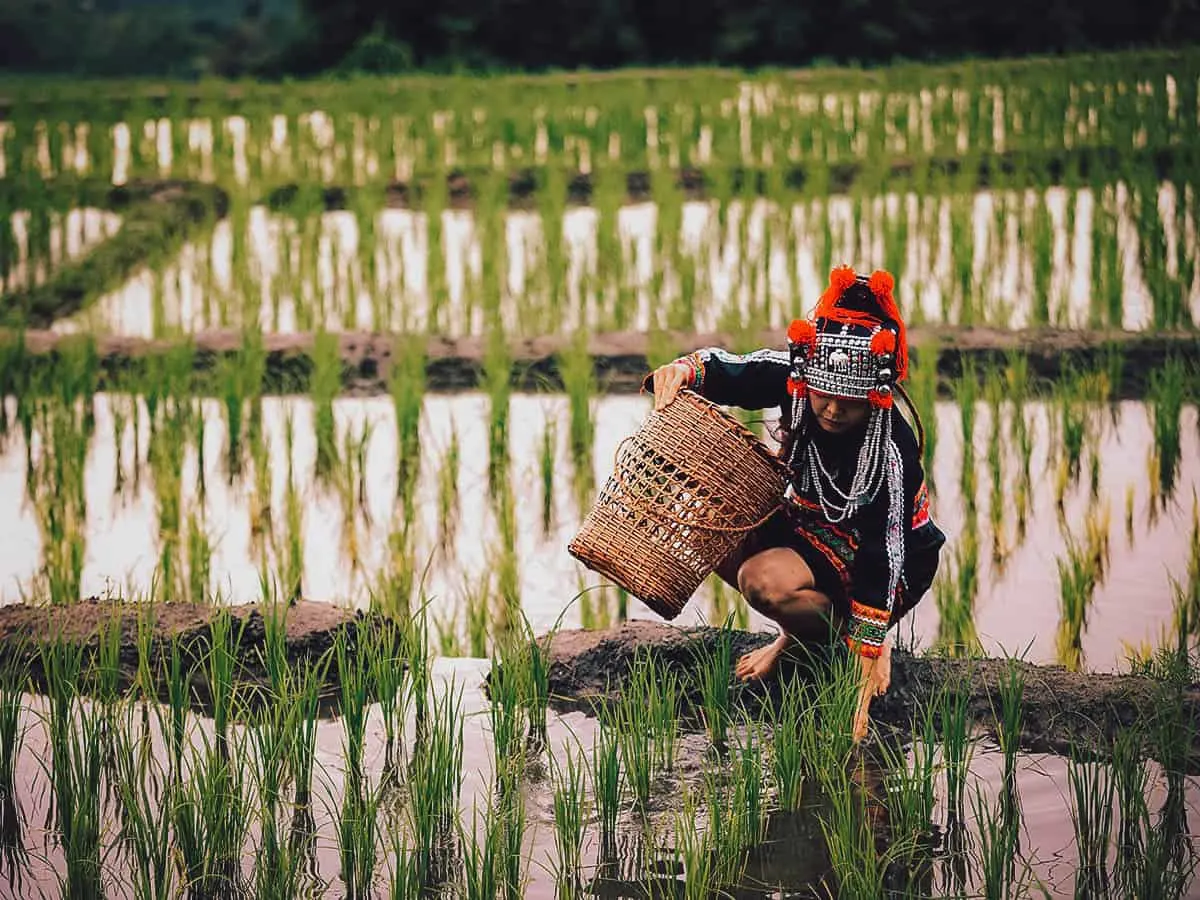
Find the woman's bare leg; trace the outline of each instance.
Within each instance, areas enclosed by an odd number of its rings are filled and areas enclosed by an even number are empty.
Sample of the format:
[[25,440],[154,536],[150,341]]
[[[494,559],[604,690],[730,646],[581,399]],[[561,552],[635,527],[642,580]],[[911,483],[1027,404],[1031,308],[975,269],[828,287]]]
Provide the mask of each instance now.
[[758,552],[745,559],[738,568],[737,579],[739,589],[752,607],[778,624],[782,633],[775,641],[740,658],[735,667],[735,674],[743,680],[764,678],[774,672],[782,655],[794,642],[804,640],[819,640],[830,636],[832,604],[828,596],[814,588],[815,581],[811,569],[799,554],[789,548],[778,547]]

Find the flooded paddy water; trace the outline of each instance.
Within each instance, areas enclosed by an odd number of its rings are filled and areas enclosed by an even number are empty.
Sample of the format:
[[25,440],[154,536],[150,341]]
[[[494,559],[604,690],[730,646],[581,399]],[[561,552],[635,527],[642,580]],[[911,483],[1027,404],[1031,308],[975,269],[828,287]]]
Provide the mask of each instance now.
[[[135,897],[712,897],[1196,897],[1196,643],[1200,636],[1200,441],[1194,336],[1200,310],[1194,147],[1200,115],[1196,58],[1184,55],[1067,61],[1058,69],[841,73],[794,82],[774,76],[576,83],[441,81],[285,87],[230,98],[208,86],[76,104],[14,91],[0,117],[0,321],[20,331],[162,342],[121,389],[102,391],[91,344],[65,341],[35,364],[6,333],[0,353],[0,621],[32,604],[81,611],[83,596],[211,618],[192,657],[142,624],[98,633],[81,656],[48,629],[4,632],[0,651],[0,896]],[[767,623],[711,578],[677,624],[732,623],[682,667],[613,669],[623,696],[591,715],[549,692],[556,682],[530,634],[621,635],[655,617],[565,552],[623,440],[648,414],[649,398],[603,393],[584,342],[601,333],[645,333],[649,365],[688,349],[687,334],[722,333],[738,348],[810,309],[833,263],[894,271],[900,307],[912,323],[1168,335],[1175,350],[1137,374],[1145,395],[1124,393],[1119,354],[1044,384],[1021,353],[957,372],[917,358],[911,387],[928,429],[933,516],[949,536],[936,585],[900,629],[897,672],[948,659],[967,675],[922,699],[902,676],[891,691],[903,714],[880,718],[864,753],[851,749],[841,657],[741,714],[752,692],[729,681],[732,640],[744,648]],[[1136,712],[1090,744],[1034,754],[1020,717],[1070,677],[1095,681],[1094,704],[1135,696]],[[310,606],[325,602],[401,628],[334,640],[322,664],[293,655],[287,642]],[[484,339],[478,391],[428,390],[421,337]],[[394,337],[384,396],[345,393],[337,331]],[[557,336],[562,393],[514,391],[510,340]],[[263,336],[307,338],[305,394],[265,392]],[[241,338],[197,391],[189,338],[228,328]],[[974,656],[1022,658],[980,708],[966,705]],[[219,610],[275,600],[294,611],[286,629],[260,615],[245,646]],[[186,205],[197,184],[220,187],[184,227],[155,203]],[[241,664],[263,668],[266,694],[234,687]],[[101,208],[113,185],[142,185],[144,197]],[[43,642],[31,658],[17,655],[22,636]],[[171,241],[135,243],[171,224]]]
[[[1029,429],[1028,509],[1019,515],[1014,493],[1022,455],[1012,438],[1012,405],[1001,404],[1000,494],[992,492],[992,463],[988,458],[991,406],[979,400],[975,416],[971,483],[982,486],[973,510],[963,500],[962,410],[953,402],[938,403],[932,467],[933,515],[949,536],[942,573],[953,572],[970,535],[978,570],[973,597],[975,623],[983,648],[991,655],[1020,655],[1033,663],[1059,662],[1055,636],[1061,619],[1058,563],[1067,557],[1067,542],[1084,540],[1089,516],[1103,527],[1109,565],[1091,601],[1080,639],[1085,667],[1105,672],[1120,669],[1128,646],[1155,645],[1173,619],[1172,579],[1183,584],[1194,543],[1195,496],[1200,483],[1200,445],[1194,405],[1181,410],[1178,471],[1169,497],[1149,477],[1155,444],[1150,404],[1133,401],[1093,405],[1088,411],[1093,435],[1077,481],[1059,487],[1061,409],[1053,402],[1029,400],[1021,410]],[[521,609],[536,631],[582,625],[589,606],[592,625],[613,620],[616,595],[564,551],[582,521],[566,427],[568,398],[560,394],[518,394],[511,397],[509,467],[514,531],[506,538],[488,492],[489,398],[482,393],[427,394],[421,418],[421,454],[409,557],[420,578],[407,601],[414,607],[426,599],[454,646],[467,646],[466,622],[473,599],[495,590],[496,560],[512,549]],[[260,599],[264,563],[273,574],[281,559],[275,550],[294,537],[302,549],[301,596],[364,608],[392,558],[392,539],[401,523],[396,417],[391,398],[339,398],[332,405],[339,446],[362,446],[352,476],[364,490],[347,504],[344,488],[315,472],[317,451],[311,399],[281,396],[261,401],[267,484],[261,485],[252,468],[230,479],[226,422],[217,400],[197,401],[203,421],[199,441],[183,448],[179,478],[181,508],[194,514],[212,549],[203,588],[235,604]],[[85,462],[86,517],[80,529],[82,595],[150,596],[163,550],[145,400],[123,395],[96,395],[94,431]],[[0,499],[11,512],[0,524],[0,600],[15,603],[34,591],[45,561],[34,501],[28,494],[27,447],[21,432],[11,432],[0,453]],[[594,401],[596,438],[590,454],[594,484],[608,479],[617,445],[650,413],[646,396],[607,396]],[[931,592],[916,610],[904,640],[924,649],[936,645],[939,632],[938,602]],[[680,622],[721,621],[709,583],[692,602]],[[543,480],[543,456],[548,432],[553,452],[550,481]],[[285,520],[290,485],[299,503],[299,520]],[[636,600],[626,600],[630,616],[654,616]],[[251,535],[265,527],[272,529],[267,541]],[[746,619],[757,627],[765,622],[750,610]],[[995,520],[990,507],[997,502],[1005,508]],[[289,457],[286,429],[290,419],[293,434]]]

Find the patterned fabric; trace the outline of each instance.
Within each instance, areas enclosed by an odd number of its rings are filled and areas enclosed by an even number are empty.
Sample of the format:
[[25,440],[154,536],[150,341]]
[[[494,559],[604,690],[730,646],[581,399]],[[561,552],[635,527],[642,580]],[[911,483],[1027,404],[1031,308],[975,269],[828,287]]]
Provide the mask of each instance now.
[[930,522],[930,500],[926,482],[923,479],[914,499],[911,527],[914,531]]
[[794,531],[827,559],[839,577],[843,590],[849,592],[851,584],[851,567],[860,540],[854,531],[837,527],[825,521],[819,504],[810,501],[798,494],[791,493],[787,496],[795,511]]
[[879,657],[887,633],[890,617],[889,612],[851,600],[851,616],[847,624],[845,640],[848,647],[860,655],[869,658]]

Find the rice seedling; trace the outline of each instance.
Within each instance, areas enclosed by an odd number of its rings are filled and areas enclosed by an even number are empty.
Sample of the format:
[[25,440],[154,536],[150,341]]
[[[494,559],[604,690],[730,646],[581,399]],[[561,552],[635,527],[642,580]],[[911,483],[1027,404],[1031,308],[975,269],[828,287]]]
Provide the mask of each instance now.
[[969,516],[973,518],[975,510],[976,480],[974,439],[975,423],[975,407],[978,388],[974,364],[969,359],[963,363],[962,374],[954,381],[954,393],[959,405],[961,428],[962,464],[960,479],[960,492]]
[[293,804],[297,821],[303,823],[310,815],[313,778],[316,754],[317,723],[322,691],[328,666],[332,664],[333,656],[329,652],[316,662],[302,662],[294,670],[291,681],[291,705],[290,740],[287,746],[288,766],[293,788]]
[[213,616],[209,623],[210,644],[206,659],[206,673],[213,714],[213,721],[217,753],[223,759],[228,757],[229,724],[233,713],[236,696],[235,673],[238,666],[236,648],[240,645],[247,619],[242,619],[235,627],[232,616],[227,610],[221,609]]
[[463,880],[464,894],[467,900],[493,900],[502,896],[502,889],[499,857],[503,854],[504,822],[496,808],[490,804],[485,809],[481,829],[478,806],[474,809],[471,833],[467,833],[461,826],[459,836],[463,849]]
[[439,546],[446,553],[453,543],[458,516],[458,478],[460,455],[459,439],[456,427],[452,423],[450,438],[438,471],[438,536]]
[[1007,900],[1011,898],[1028,896],[1034,874],[1026,863],[1018,873],[1017,865],[1019,849],[1016,830],[1005,822],[1003,812],[999,811],[996,804],[989,801],[981,787],[976,783],[971,796],[971,803],[976,825],[979,851],[981,893],[984,900]]
[[938,708],[941,736],[941,752],[945,772],[947,805],[951,818],[962,821],[964,817],[966,782],[976,743],[970,731],[969,692],[948,684],[944,689],[938,702]]
[[1114,780],[1108,768],[1083,757],[1073,748],[1067,764],[1067,777],[1071,795],[1071,816],[1078,857],[1075,887],[1077,895],[1093,895],[1107,891],[1109,882],[1107,860],[1112,834],[1113,820]]
[[508,483],[509,437],[508,429],[513,363],[505,332],[498,321],[489,328],[483,363],[483,379],[489,398],[488,479],[489,491],[493,497]]
[[[98,708],[79,701],[74,694],[76,688],[65,683],[51,686],[52,696],[50,730],[52,762],[39,761],[50,778],[54,797],[55,821],[64,859],[64,871],[61,878],[63,896],[74,900],[104,895],[102,880],[104,862],[102,792],[96,788],[101,782],[104,758],[104,724],[102,714]],[[68,649],[60,652],[67,654],[74,652]]]
[[836,885],[836,894],[829,884],[823,885],[832,896],[865,900],[884,896],[886,874],[891,863],[902,851],[903,841],[893,842],[883,853],[879,851],[873,829],[866,793],[854,783],[844,769],[827,771],[823,777],[823,794],[826,801],[818,815]]
[[510,483],[506,482],[497,488],[495,499],[498,540],[491,553],[492,561],[491,568],[496,578],[496,599],[498,608],[493,611],[494,630],[500,635],[509,634],[522,614],[519,561],[517,550],[516,500]]
[[592,453],[594,444],[595,428],[594,396],[597,388],[593,361],[587,345],[587,332],[580,329],[573,338],[568,348],[557,356],[557,364],[567,396],[569,409],[569,447],[574,475],[573,481],[577,508],[584,511],[589,507],[594,485]]
[[326,478],[335,471],[338,461],[338,454],[333,407],[333,400],[341,390],[342,376],[342,365],[339,339],[336,334],[321,330],[315,335],[312,353],[312,372],[310,380],[310,389],[314,410],[314,421],[317,449],[315,470],[319,478]]
[[621,795],[621,746],[619,733],[613,725],[601,718],[594,740],[591,758],[591,778],[595,807],[598,815],[602,848],[615,848],[616,829]]
[[346,767],[346,796],[353,794],[356,801],[365,796],[364,787],[363,755],[365,746],[367,711],[372,685],[370,644],[356,639],[353,643],[344,628],[335,635],[333,647],[340,689],[340,702],[339,713],[343,727],[343,750]]
[[644,811],[649,807],[653,769],[652,739],[646,718],[647,712],[641,697],[635,697],[625,693],[610,714],[608,725],[617,735],[624,777],[637,809]]
[[805,684],[797,679],[788,679],[783,683],[780,702],[771,708],[771,734],[770,761],[777,803],[784,810],[797,810],[802,800],[806,769],[800,732],[803,710],[810,706],[812,699]]
[[1077,671],[1082,664],[1082,633],[1086,626],[1087,613],[1101,574],[1096,555],[1084,544],[1068,536],[1066,555],[1056,561],[1058,570],[1060,601],[1062,612],[1056,642],[1058,660],[1071,671]]
[[539,460],[539,469],[542,487],[542,508],[541,513],[542,531],[544,535],[549,535],[553,521],[554,503],[554,479],[556,463],[557,425],[556,421],[547,418],[543,429]]
[[1157,483],[1161,497],[1169,499],[1173,494],[1178,472],[1180,453],[1180,420],[1186,375],[1184,362],[1176,357],[1171,357],[1158,369],[1151,373],[1149,389],[1153,428],[1155,455],[1158,464]]
[[258,802],[257,817],[259,828],[259,837],[250,880],[257,897],[285,900],[299,893],[304,875],[303,869],[304,859],[284,830],[280,818],[288,769],[289,753],[288,742],[292,735],[294,710],[277,700],[262,706],[252,715],[246,738],[253,755],[253,765],[250,770]]
[[810,669],[813,674],[811,701],[802,709],[799,731],[800,748],[807,776],[823,787],[831,773],[844,772],[854,747],[850,726],[857,706],[859,665],[856,657],[836,644],[811,651]]
[[374,885],[378,856],[378,817],[381,793],[379,787],[368,783],[360,779],[353,786],[348,776],[337,824],[340,867],[340,876],[345,887],[347,900],[369,900],[375,896]]
[[935,602],[939,611],[938,633],[935,643],[935,649],[952,657],[977,656],[982,652],[975,624],[974,607],[978,589],[978,537],[973,527],[968,527],[962,534],[955,546],[950,562],[944,573],[939,575],[933,584]]
[[761,843],[765,836],[766,821],[764,813],[763,792],[763,774],[764,762],[761,736],[756,725],[747,717],[734,746],[729,794],[729,806],[732,811],[731,838],[740,849],[747,849]]
[[1025,671],[1016,660],[1009,658],[1006,663],[1005,671],[998,680],[999,709],[993,708],[996,738],[1003,755],[1003,765],[1001,801],[1001,821],[1014,830],[1020,818],[1019,799],[1016,788],[1016,762],[1023,726],[1023,703],[1025,684]]
[[26,656],[18,641],[17,650],[0,665],[0,798],[16,798],[16,762],[24,742],[25,729],[21,727],[23,696],[28,687],[29,674],[26,668],[18,661]]
[[392,351],[392,362],[389,385],[393,403],[398,439],[398,492],[402,497],[408,495],[415,487],[420,461],[420,421],[426,385],[427,348],[425,335],[403,334],[396,338]]
[[501,896],[509,900],[518,900],[524,896],[527,879],[525,871],[526,857],[523,848],[527,822],[527,816],[523,796],[514,784],[499,793],[499,814],[502,824],[502,837],[500,863]]
[[712,652],[696,651],[696,668],[701,694],[701,708],[709,738],[715,747],[724,748],[730,720],[732,687],[731,680],[732,664],[732,632],[728,622],[717,630]]
[[648,732],[651,744],[652,767],[658,771],[671,771],[674,765],[680,703],[681,686],[678,674],[665,666],[660,667],[655,657],[649,651],[638,654],[629,676],[629,681],[624,695],[631,704],[644,704],[645,714],[643,724]]
[[190,892],[215,896],[236,892],[242,879],[239,862],[249,827],[250,809],[245,789],[246,777],[242,753],[228,753],[228,746],[210,742],[206,734],[199,732],[200,738],[193,748],[189,777],[176,783],[170,807],[177,859],[183,884]]
[[937,708],[930,703],[914,711],[912,725],[913,739],[907,750],[903,746],[888,742],[881,744],[885,784],[883,799],[887,808],[890,832],[910,842],[910,849],[916,850],[929,838],[936,797],[938,739],[936,718]]
[[585,794],[585,778],[586,764],[582,753],[576,754],[568,744],[563,749],[560,761],[552,756],[553,790],[553,808],[555,851],[550,858],[550,869],[554,878],[558,897],[573,898],[579,890],[583,843],[588,812]]
[[408,704],[408,696],[405,689],[405,654],[406,636],[400,623],[386,618],[378,627],[361,632],[363,643],[362,653],[368,659],[371,681],[371,694],[379,705],[384,726],[385,737],[384,772],[393,772],[397,764],[396,755],[397,738],[401,735]]
[[701,823],[700,808],[692,791],[684,789],[681,811],[675,814],[673,832],[675,840],[673,850],[675,868],[684,871],[684,881],[680,892],[685,900],[699,900],[710,897],[718,882],[714,866],[714,855],[712,847],[713,833],[711,828],[705,829]]
[[[440,880],[449,874],[448,840],[453,834],[457,818],[462,779],[463,730],[461,710],[462,691],[450,684],[445,690],[431,694],[426,728],[418,730],[418,740],[414,743],[409,764],[409,812],[411,829],[417,843],[414,852],[422,883]],[[417,678],[414,671],[414,690],[428,690],[428,681]]]
[[1143,751],[1144,734],[1139,726],[1118,731],[1112,740],[1111,773],[1118,820],[1118,824],[1113,876],[1114,887],[1132,896],[1128,882],[1135,877],[1139,862],[1145,859],[1145,842],[1148,836],[1142,828],[1149,820],[1149,812],[1146,798],[1149,785],[1149,772],[1144,764]]
[[522,673],[514,652],[510,651],[503,656],[493,656],[488,681],[495,773],[498,785],[510,786],[516,783],[524,766],[524,744],[527,727],[525,710],[521,704],[522,684]]
[[412,854],[407,845],[407,838],[401,828],[392,827],[387,830],[391,849],[389,871],[389,886],[386,894],[387,900],[417,900],[422,894],[422,887],[419,877],[419,873]]

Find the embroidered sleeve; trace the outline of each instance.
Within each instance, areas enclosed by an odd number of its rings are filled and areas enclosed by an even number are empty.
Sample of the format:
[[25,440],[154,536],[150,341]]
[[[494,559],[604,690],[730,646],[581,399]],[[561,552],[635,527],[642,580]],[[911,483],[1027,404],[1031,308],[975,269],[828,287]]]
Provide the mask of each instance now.
[[[734,354],[719,348],[711,347],[699,349],[673,361],[686,367],[689,371],[688,387],[715,403],[749,409],[762,409],[782,405],[788,401],[787,378],[791,367],[788,352],[763,348],[747,354]],[[645,389],[650,389],[651,380],[649,375],[643,383]]]

